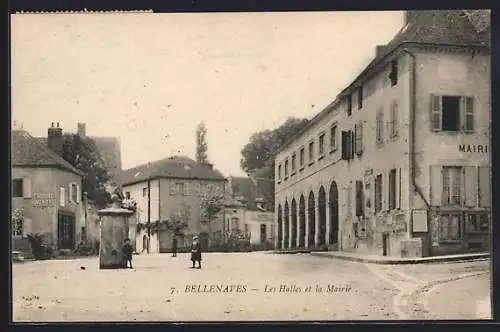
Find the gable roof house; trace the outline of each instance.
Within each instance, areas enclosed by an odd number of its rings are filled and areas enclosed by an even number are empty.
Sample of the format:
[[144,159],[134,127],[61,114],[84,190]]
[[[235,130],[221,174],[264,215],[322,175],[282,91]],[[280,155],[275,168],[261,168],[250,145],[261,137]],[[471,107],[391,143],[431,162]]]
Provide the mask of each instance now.
[[[173,216],[181,214],[185,220],[187,227],[179,239],[179,246],[183,246],[184,240],[190,241],[189,237],[195,234],[206,234],[210,237],[212,233],[222,228],[224,219],[222,215],[211,221],[209,226],[201,222],[203,218],[201,207],[201,201],[203,196],[214,194],[224,195],[226,180],[224,176],[210,164],[201,164],[186,156],[173,156],[137,166],[122,172],[119,181],[125,195],[135,200],[137,204],[137,223],[144,224],[168,220]],[[130,238],[136,238],[136,248],[157,252],[165,252],[171,249],[172,235],[168,230],[163,230],[155,234],[149,234],[149,238],[143,230],[136,234],[132,234]],[[207,244],[211,243],[209,237]]]
[[[62,134],[62,128],[52,126],[48,131],[48,144],[44,145],[37,139],[24,130],[12,130],[12,151],[11,155],[12,171],[12,210],[22,211],[22,220],[15,221],[12,227],[14,240],[13,244],[14,248],[25,253],[30,251],[26,241],[26,236],[31,233],[37,233],[41,235],[45,243],[60,249],[73,250],[84,232],[84,221],[81,200],[81,182],[83,173],[64,160],[51,148],[57,149],[62,147],[59,138]],[[63,226],[66,232],[57,232]]]

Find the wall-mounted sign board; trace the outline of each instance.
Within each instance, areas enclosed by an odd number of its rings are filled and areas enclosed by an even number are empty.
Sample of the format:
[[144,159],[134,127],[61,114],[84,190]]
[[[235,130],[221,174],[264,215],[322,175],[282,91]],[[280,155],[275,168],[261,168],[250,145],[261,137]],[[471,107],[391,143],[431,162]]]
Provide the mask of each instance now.
[[428,232],[428,227],[427,210],[413,210],[412,213],[412,228],[413,232]]

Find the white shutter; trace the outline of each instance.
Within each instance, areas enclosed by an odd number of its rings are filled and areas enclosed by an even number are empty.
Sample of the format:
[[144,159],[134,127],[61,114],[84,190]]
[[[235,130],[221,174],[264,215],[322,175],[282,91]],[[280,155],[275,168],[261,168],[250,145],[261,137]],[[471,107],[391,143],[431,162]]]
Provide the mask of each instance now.
[[442,195],[443,189],[442,180],[443,182],[442,175],[442,169],[441,165],[430,165],[430,186],[429,184],[430,191],[430,197],[431,205],[436,206],[440,206],[442,203]]
[[59,196],[60,202],[60,206],[64,207],[65,206],[66,198],[66,192],[65,187],[60,187],[60,194],[59,192],[60,198]]
[[26,198],[31,198],[32,196],[31,179],[29,178],[23,178],[23,197]]
[[27,217],[24,217],[23,224],[23,237],[27,237],[27,235],[33,233],[32,219]]
[[81,189],[80,185],[77,184],[76,187],[77,194],[76,195],[76,203],[80,203],[81,199]]
[[470,133],[474,131],[474,98],[472,97],[462,97],[461,100],[461,120],[462,128],[465,132]]
[[435,95],[431,95],[430,119],[431,129],[433,131],[441,131],[442,127],[442,100],[441,96]]
[[477,167],[473,166],[466,166],[465,169],[464,185],[465,197],[465,205],[468,207],[477,207],[478,203],[478,171]]

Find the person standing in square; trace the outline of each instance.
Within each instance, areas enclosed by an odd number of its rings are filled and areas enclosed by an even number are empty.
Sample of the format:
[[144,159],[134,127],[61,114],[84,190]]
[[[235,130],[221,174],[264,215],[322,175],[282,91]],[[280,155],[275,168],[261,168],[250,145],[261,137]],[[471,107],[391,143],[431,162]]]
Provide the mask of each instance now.
[[194,236],[193,238],[193,242],[191,246],[191,254],[192,268],[195,268],[195,263],[198,262],[198,269],[201,269],[201,263],[202,257],[201,252],[201,248],[200,244],[198,240],[198,236]]

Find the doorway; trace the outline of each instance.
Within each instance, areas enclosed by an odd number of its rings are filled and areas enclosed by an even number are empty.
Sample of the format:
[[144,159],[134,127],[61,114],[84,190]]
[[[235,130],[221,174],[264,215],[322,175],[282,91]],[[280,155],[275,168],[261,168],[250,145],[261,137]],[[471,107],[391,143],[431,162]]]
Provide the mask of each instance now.
[[66,249],[73,250],[75,247],[75,214],[71,212],[67,212],[59,211],[58,214],[58,249]]

